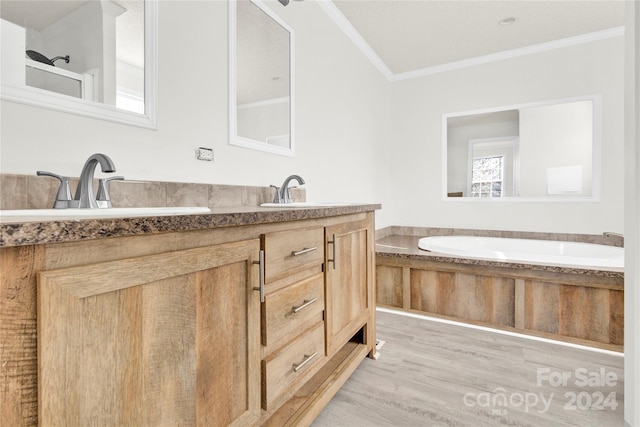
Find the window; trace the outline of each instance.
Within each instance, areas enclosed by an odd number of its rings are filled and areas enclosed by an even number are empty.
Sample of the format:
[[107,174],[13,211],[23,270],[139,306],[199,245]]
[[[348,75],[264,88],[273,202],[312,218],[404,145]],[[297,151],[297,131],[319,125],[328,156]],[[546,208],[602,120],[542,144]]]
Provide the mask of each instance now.
[[490,157],[481,157],[473,159],[472,168],[471,197],[502,197],[502,193],[504,169],[504,156],[492,156]]

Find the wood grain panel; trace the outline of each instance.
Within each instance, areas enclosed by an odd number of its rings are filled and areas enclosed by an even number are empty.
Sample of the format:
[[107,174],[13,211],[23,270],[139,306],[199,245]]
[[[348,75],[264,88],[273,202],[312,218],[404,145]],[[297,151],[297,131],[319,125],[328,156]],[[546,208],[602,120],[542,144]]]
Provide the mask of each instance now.
[[[166,254],[112,262],[40,273],[38,298],[39,374],[41,421],[42,425],[206,425],[215,426],[256,424],[259,416],[259,301],[252,285],[256,282],[254,262],[260,241],[254,240],[172,253],[171,260],[178,260],[173,277],[166,277],[166,269],[157,269]],[[98,277],[96,270],[108,265],[102,288],[91,280],[88,286],[93,294],[86,296],[76,289],[80,277]],[[137,275],[116,277],[109,272],[119,270],[110,264],[119,262]]]
[[[375,291],[369,289],[370,275],[374,273],[368,255],[368,251],[370,239],[368,227],[366,220],[353,223],[347,223],[326,228],[327,240],[333,240],[329,245],[336,246],[327,252],[325,296],[326,300],[326,331],[327,353],[330,357],[337,352],[355,333],[367,323],[371,311],[369,305],[374,301],[370,293]],[[332,258],[335,252],[335,261],[329,262]]]
[[603,342],[609,342],[609,290],[603,289],[591,289],[583,287],[571,286],[561,286],[559,296],[559,333],[563,335]]
[[[284,347],[264,359],[262,363],[262,405],[265,410],[272,409],[292,394],[319,370],[324,363],[325,351],[324,328],[323,322],[319,322],[313,327]],[[299,371],[294,371],[293,364],[299,364],[316,352],[316,356],[311,359]]]
[[44,251],[42,246],[0,248],[0,401],[1,423],[11,426],[37,426],[38,399],[37,388],[36,304],[36,273],[44,267]]
[[624,295],[622,277],[597,277],[579,274],[531,271],[516,269],[464,265],[402,258],[380,257],[376,259],[378,271],[385,272],[401,268],[410,270],[410,304],[403,309],[420,311],[436,316],[501,328],[505,327],[539,336],[620,351],[624,340]]
[[140,331],[145,329],[144,312],[149,309],[144,306],[145,294],[143,287],[134,287],[119,291],[118,310],[120,314],[118,327],[114,334],[115,341],[120,344],[116,347],[116,363],[121,366],[125,366],[129,368],[117,371],[116,382],[123,385],[118,392],[121,396],[122,408],[116,416],[116,425],[126,425],[133,419],[143,419],[143,403],[136,394],[138,390],[142,389],[144,378],[142,374],[145,361],[143,354],[143,343],[140,337]]
[[236,284],[247,283],[247,268],[243,261],[214,269],[198,272],[197,277],[198,304],[197,309],[197,347],[202,350],[197,352],[197,425],[224,426],[230,424],[251,408],[251,403],[250,377],[254,372],[248,373],[247,368],[252,364],[250,347],[256,338],[247,335],[255,330],[250,328],[251,317],[236,308],[251,306],[246,289]]
[[447,302],[453,315],[457,317],[466,318],[473,320],[478,320],[485,319],[487,316],[485,292],[479,289],[477,276],[468,274],[459,273],[454,275],[454,280],[453,285],[450,289],[450,292],[446,292],[447,296]]
[[431,271],[415,269],[411,269],[410,274],[410,291],[411,297],[410,308],[427,312],[436,313],[440,310],[439,306],[438,293],[439,288],[438,283],[438,273],[435,271]]
[[371,305],[376,303],[373,293],[373,282],[375,273],[371,251],[373,242],[372,221],[357,221],[334,225],[325,229],[326,236],[327,246],[332,246],[331,250],[327,249],[327,257],[325,277],[326,342],[327,346],[327,355],[332,356],[353,337],[358,330],[367,324],[366,335],[367,345],[373,352],[373,344],[375,340],[374,311]]
[[[324,230],[320,227],[300,230],[292,230],[274,233],[270,233],[263,236],[262,248],[265,250],[266,261],[265,276],[266,283],[270,283],[293,273],[306,270],[312,265],[320,265],[324,260]],[[294,256],[294,252],[316,248],[309,252]]]
[[510,278],[498,278],[483,276],[478,276],[465,273],[457,273],[411,269],[411,309],[476,321],[489,322],[512,326],[514,322],[514,280]]
[[518,278],[515,281],[514,311],[514,325],[516,328],[523,329],[525,328],[525,283],[524,279]]
[[610,316],[609,333],[610,343],[620,345],[624,345],[624,293],[621,291],[612,291],[610,293],[610,301],[609,306]]
[[216,227],[217,228],[154,234],[147,234],[125,237],[99,239],[50,244],[46,244],[46,270],[64,268],[166,252],[182,250],[197,247],[204,247],[226,243],[260,238],[262,234],[322,227],[343,223],[347,221],[360,221],[369,217],[373,218],[373,213],[362,212],[343,216],[327,217],[309,220],[282,222],[244,226]]
[[[276,293],[268,295],[262,305],[262,344],[268,347],[267,353],[280,345],[283,340],[287,340],[296,335],[301,331],[323,320],[324,304],[324,274],[318,274],[296,284],[288,287]],[[301,306],[306,302],[312,302],[315,298],[315,302],[295,313],[292,308]]]
[[491,280],[491,309],[489,310],[490,316],[487,321],[504,325],[511,326],[515,326],[515,304],[516,280],[512,278],[498,277],[493,277]]
[[403,306],[403,268],[399,267],[377,266],[376,269],[376,281],[377,303],[384,305],[402,308]]
[[559,315],[558,310],[560,286],[557,284],[525,280],[525,328],[549,333],[558,334],[559,330]]
[[[143,395],[143,414],[142,423],[148,425],[157,425],[165,423],[169,425],[194,425],[196,412],[193,393],[196,385],[196,353],[200,350],[196,348],[196,286],[195,274],[191,273],[147,284],[142,287],[144,296],[143,305],[143,326],[140,337],[142,341],[143,377],[142,389],[137,391]],[[100,300],[109,296],[101,294]],[[106,305],[105,312],[110,307]]]

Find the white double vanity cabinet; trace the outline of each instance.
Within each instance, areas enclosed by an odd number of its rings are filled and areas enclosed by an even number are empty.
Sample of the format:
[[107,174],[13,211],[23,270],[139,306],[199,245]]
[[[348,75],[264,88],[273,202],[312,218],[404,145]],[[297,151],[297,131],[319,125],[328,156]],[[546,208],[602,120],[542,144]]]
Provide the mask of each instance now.
[[[258,208],[248,212],[138,218],[59,220],[48,222],[2,223],[3,246],[0,250],[2,270],[1,294],[12,298],[3,298],[0,333],[9,359],[0,400],[4,420],[10,425],[169,425],[198,426],[309,425],[365,357],[375,352],[374,211],[379,205],[353,205],[336,208],[272,210]],[[32,243],[23,239],[33,232]]]

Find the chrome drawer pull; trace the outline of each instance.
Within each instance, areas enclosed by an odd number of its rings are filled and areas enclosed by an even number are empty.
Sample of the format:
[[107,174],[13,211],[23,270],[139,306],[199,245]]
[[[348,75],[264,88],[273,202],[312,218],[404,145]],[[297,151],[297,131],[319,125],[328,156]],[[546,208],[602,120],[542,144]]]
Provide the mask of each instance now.
[[293,312],[296,313],[308,307],[316,302],[317,302],[317,298],[314,298],[310,300],[304,300],[303,304],[297,307],[292,307]]
[[311,247],[309,248],[303,248],[302,250],[298,251],[293,251],[292,254],[294,256],[299,256],[313,251],[317,250],[317,247]]
[[253,290],[259,291],[260,295],[260,302],[263,303],[265,302],[265,251],[260,249],[259,254],[259,261],[254,261],[253,264],[259,265],[259,287],[254,287]]
[[314,352],[313,354],[309,355],[304,354],[304,359],[301,363],[292,365],[293,367],[294,372],[296,372],[301,369],[307,364],[314,358],[316,357],[318,353]]
[[333,264],[333,268],[335,271],[336,267],[336,244],[337,244],[336,240],[336,236],[334,233],[332,236],[332,240],[328,240],[327,243],[328,244],[332,244],[333,252],[332,250],[333,259],[327,259],[327,262],[332,262]]

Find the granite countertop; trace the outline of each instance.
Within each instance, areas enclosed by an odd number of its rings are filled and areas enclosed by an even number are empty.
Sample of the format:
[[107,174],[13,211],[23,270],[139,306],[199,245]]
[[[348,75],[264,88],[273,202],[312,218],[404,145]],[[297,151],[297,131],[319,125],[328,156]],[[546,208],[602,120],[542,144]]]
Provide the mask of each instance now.
[[610,267],[608,270],[599,270],[591,269],[580,266],[568,266],[541,264],[529,262],[525,263],[521,262],[503,261],[477,258],[467,258],[422,250],[418,248],[418,241],[425,236],[403,235],[391,235],[380,239],[376,240],[376,256],[381,257],[400,258],[422,260],[427,259],[431,261],[470,265],[480,265],[500,268],[523,269],[561,273],[589,275],[604,277],[619,278],[624,278],[624,269]]
[[381,204],[349,204],[340,206],[264,208],[258,207],[211,208],[209,213],[119,217],[61,217],[36,220],[24,217],[24,221],[10,220],[0,217],[0,247],[5,247],[96,239],[101,238],[129,236],[145,234],[195,230],[225,227],[272,223],[329,217],[377,210],[381,208]]

